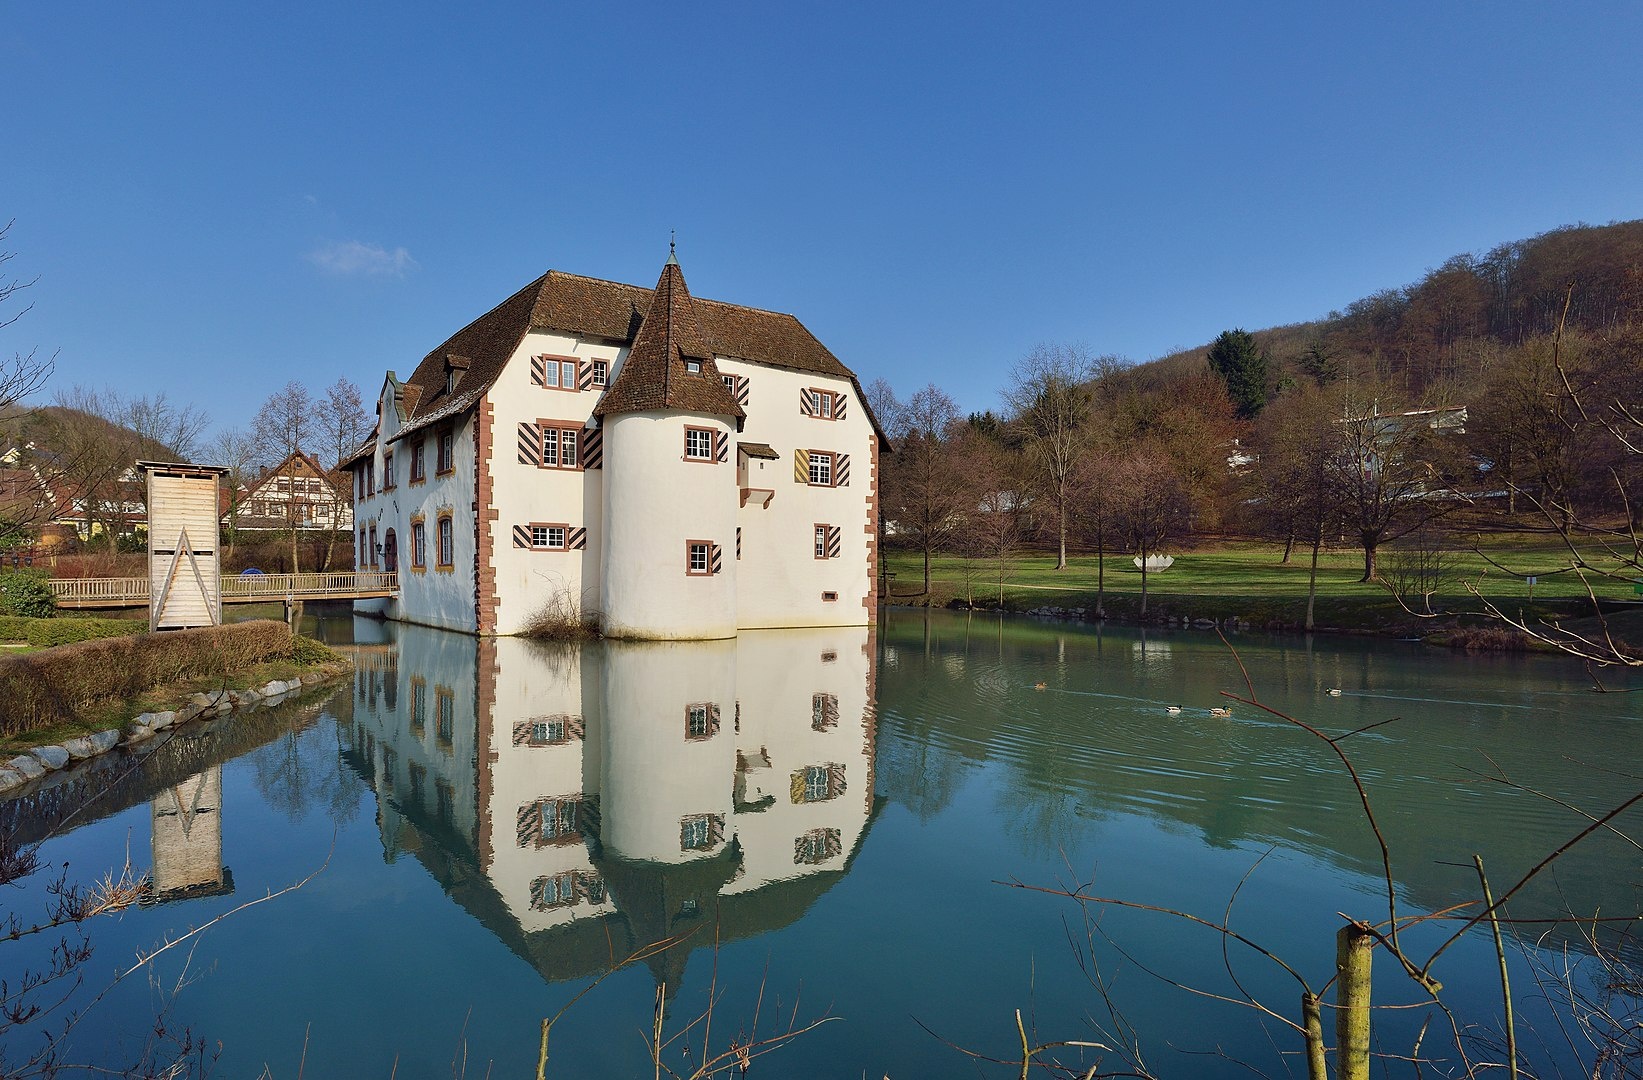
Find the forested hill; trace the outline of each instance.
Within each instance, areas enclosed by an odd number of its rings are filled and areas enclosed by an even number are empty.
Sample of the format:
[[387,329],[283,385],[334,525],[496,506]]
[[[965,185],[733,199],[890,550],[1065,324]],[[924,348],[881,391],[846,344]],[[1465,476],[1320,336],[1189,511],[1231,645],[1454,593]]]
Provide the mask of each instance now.
[[[1382,290],[1318,321],[1253,331],[1272,359],[1276,377],[1296,376],[1321,363],[1332,364],[1339,372],[1375,376],[1381,384],[1417,397],[1443,384],[1464,391],[1487,371],[1493,359],[1530,339],[1555,332],[1572,282],[1567,328],[1594,338],[1609,338],[1631,327],[1643,327],[1643,219],[1600,226],[1571,226],[1499,246],[1483,255],[1456,255],[1409,286]],[[1163,377],[1203,369],[1208,345],[1140,365]]]

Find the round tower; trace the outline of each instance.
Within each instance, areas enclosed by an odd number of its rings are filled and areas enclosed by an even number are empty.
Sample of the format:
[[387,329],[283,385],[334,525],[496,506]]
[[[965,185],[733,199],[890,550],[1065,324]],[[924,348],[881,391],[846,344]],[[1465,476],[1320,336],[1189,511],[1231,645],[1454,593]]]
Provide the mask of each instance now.
[[602,421],[604,445],[602,627],[607,636],[664,639],[707,639],[733,637],[736,632],[736,520],[739,500],[734,459],[734,428],[743,411],[719,375],[676,259],[670,255],[629,351],[594,413]]

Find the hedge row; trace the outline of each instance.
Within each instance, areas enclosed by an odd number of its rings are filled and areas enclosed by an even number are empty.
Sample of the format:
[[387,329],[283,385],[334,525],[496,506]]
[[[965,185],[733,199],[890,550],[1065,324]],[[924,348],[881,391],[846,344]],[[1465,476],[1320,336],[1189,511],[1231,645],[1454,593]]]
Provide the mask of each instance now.
[[0,641],[23,641],[35,647],[48,647],[95,639],[132,635],[144,632],[147,627],[145,622],[134,620],[91,618],[30,618],[0,615]]
[[285,623],[260,620],[214,627],[88,640],[33,654],[0,658],[0,734],[11,735],[48,725],[73,721],[88,707],[106,701],[130,699],[155,687],[186,679],[232,673],[268,661],[291,657],[294,639]]

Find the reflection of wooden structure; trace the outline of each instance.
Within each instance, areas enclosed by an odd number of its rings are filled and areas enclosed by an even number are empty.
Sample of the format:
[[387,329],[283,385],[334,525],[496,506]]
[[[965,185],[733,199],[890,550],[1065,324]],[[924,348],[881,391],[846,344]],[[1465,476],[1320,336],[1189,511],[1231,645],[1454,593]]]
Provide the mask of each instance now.
[[219,487],[225,468],[174,463],[138,462],[146,478],[149,515],[149,560],[150,630],[175,629],[221,624],[221,588],[218,554]]
[[222,793],[221,765],[212,765],[204,771],[160,791],[152,801],[153,896],[160,901],[233,892],[232,875],[222,862],[222,834],[220,814]]

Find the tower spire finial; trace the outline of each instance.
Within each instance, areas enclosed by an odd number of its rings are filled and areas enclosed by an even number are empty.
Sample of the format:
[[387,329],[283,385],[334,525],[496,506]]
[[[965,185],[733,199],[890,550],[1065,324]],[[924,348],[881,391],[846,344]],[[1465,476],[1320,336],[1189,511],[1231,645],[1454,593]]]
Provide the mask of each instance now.
[[669,256],[667,262],[670,265],[677,265],[676,252],[676,231],[670,228],[670,235]]

